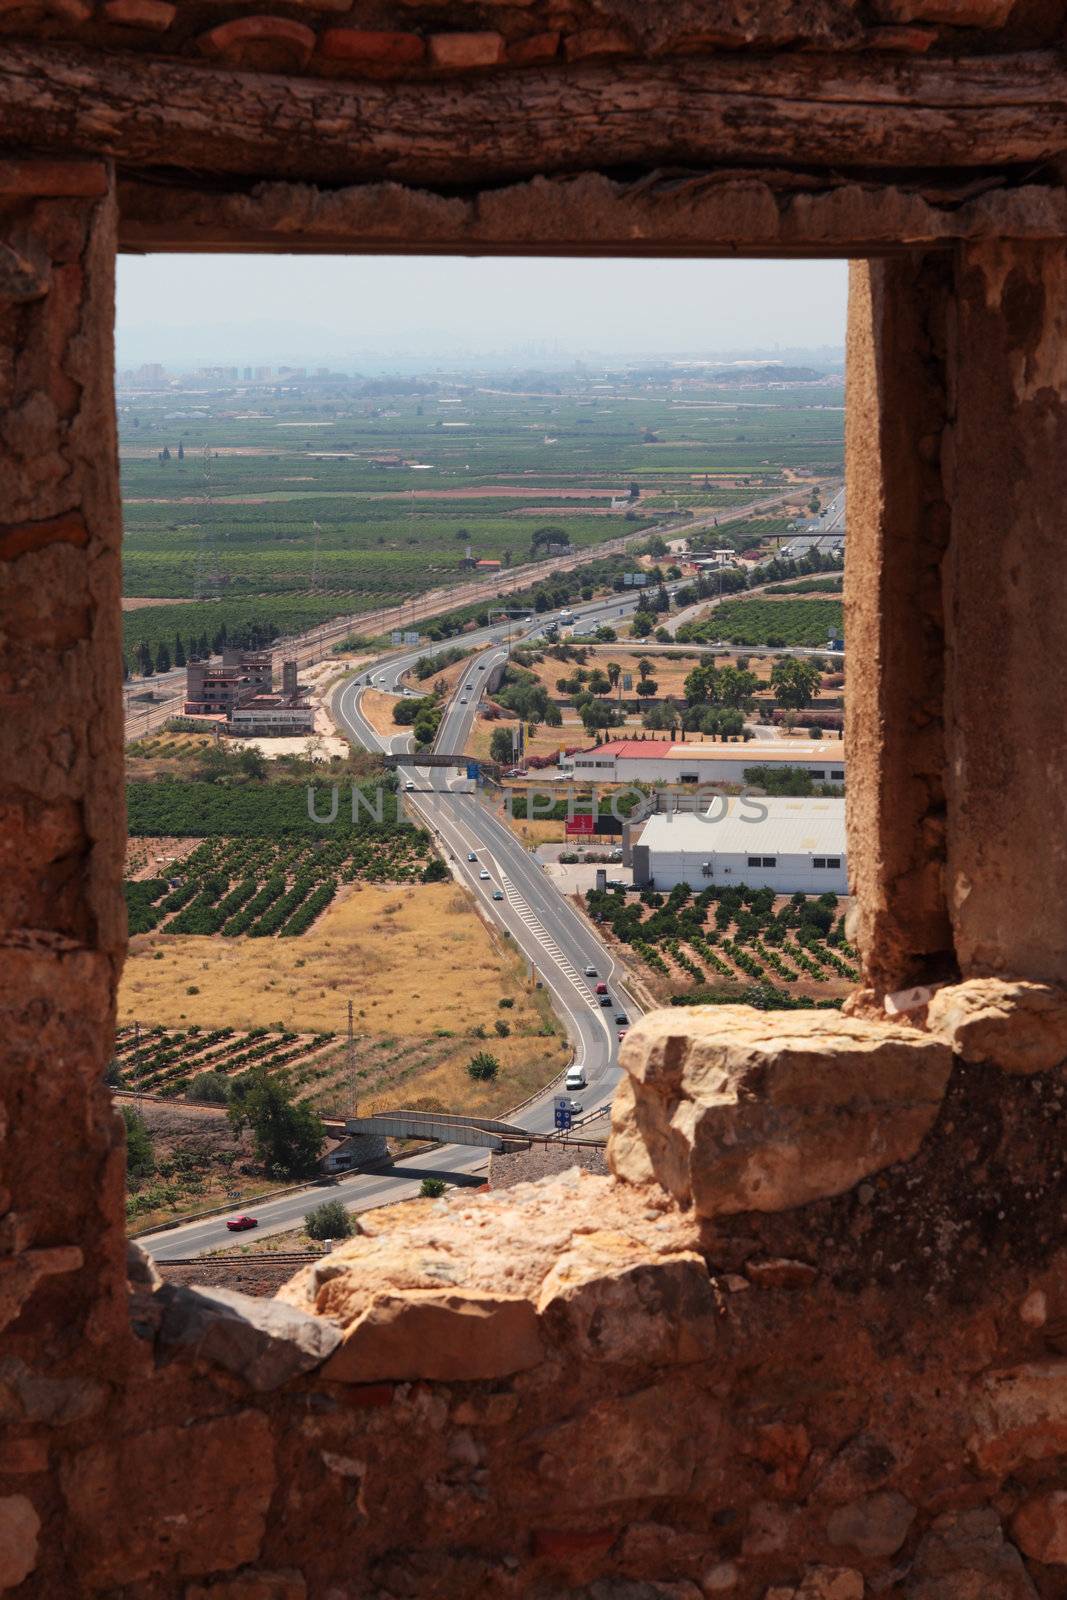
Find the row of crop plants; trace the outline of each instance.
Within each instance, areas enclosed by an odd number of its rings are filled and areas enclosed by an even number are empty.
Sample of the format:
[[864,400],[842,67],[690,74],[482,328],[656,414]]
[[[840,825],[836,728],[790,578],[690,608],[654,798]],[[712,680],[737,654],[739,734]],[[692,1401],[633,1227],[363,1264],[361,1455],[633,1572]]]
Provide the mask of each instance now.
[[406,830],[407,837],[282,842],[260,839],[208,839],[175,867],[173,875],[126,882],[125,889],[130,934],[143,934],[158,928],[174,934],[273,936],[292,937],[304,933],[331,902],[341,885],[359,880],[374,882],[411,882],[426,875],[428,844],[418,830]]
[[725,979],[770,990],[781,1004],[811,1004],[791,996],[789,987],[803,980],[808,984],[853,983],[858,979],[854,949],[846,938],[836,896],[828,893],[818,897],[795,894],[776,910],[773,890],[711,886],[696,894],[684,884],[664,894],[648,889],[635,896],[620,890],[590,891],[585,900],[591,919],[605,925],[658,975],[672,979],[682,974],[697,986]]
[[305,1037],[291,1031],[257,1028],[241,1034],[230,1027],[204,1030],[194,1025],[186,1029],[169,1029],[158,1025],[137,1033],[131,1026],[121,1030],[116,1041],[115,1056],[120,1085],[170,1097],[184,1094],[196,1076],[208,1073],[230,1076],[256,1066],[275,1071],[305,1060],[328,1045],[335,1035],[328,1032]]

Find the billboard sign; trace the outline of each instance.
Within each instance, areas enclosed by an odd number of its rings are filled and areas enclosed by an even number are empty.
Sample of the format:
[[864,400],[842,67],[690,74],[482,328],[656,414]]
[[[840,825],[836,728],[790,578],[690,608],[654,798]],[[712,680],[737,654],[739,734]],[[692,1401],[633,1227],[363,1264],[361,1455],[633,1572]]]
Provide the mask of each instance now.
[[576,814],[567,820],[565,832],[568,837],[585,836],[593,835],[596,831],[596,818],[590,814]]

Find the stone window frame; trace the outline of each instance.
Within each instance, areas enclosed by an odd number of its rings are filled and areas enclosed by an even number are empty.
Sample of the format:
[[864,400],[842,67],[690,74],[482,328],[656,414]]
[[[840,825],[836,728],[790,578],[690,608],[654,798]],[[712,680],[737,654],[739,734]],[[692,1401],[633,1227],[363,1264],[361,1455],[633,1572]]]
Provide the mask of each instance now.
[[[19,1204],[3,1221],[18,1266],[7,1308],[14,1316],[31,1294],[43,1325],[80,1330],[86,1349],[126,1351],[123,1141],[101,1076],[113,1045],[116,990],[125,948],[119,497],[113,379],[114,266],[119,249],[289,251],[422,251],[690,256],[819,254],[850,257],[846,445],[850,529],[844,596],[852,654],[846,690],[848,860],[866,1007],[880,1008],[885,996],[985,974],[1058,983],[1067,965],[1061,904],[1067,903],[1067,861],[1028,866],[1027,841],[1067,834],[1062,759],[1033,722],[1047,696],[1062,708],[1066,658],[1046,599],[1067,589],[1067,553],[1057,513],[1067,440],[1058,352],[1067,344],[1067,261],[1043,196],[1027,207],[1025,188],[947,208],[881,184],[801,196],[759,180],[732,179],[689,194],[592,175],[549,183],[538,179],[450,201],[391,185],[327,192],[267,183],[248,193],[200,192],[120,177],[106,161],[37,158],[0,163],[0,347],[8,350],[0,528],[6,618],[0,756],[18,849],[9,856],[2,892],[4,1070],[18,1114],[8,1130],[4,1181]],[[40,1157],[39,1128],[76,1128],[64,1151],[64,1183]]]

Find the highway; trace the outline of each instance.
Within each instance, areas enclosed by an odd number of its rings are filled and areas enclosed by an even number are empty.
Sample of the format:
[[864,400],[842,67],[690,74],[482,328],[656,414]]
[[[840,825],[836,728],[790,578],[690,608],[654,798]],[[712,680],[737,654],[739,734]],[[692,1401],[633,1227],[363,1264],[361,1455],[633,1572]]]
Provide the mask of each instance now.
[[[415,821],[434,830],[458,880],[472,893],[484,917],[509,934],[547,989],[587,1078],[587,1087],[578,1093],[585,1114],[609,1104],[619,1078],[616,1012],[636,1021],[642,1010],[623,985],[618,964],[511,831],[471,794],[455,787],[469,781],[445,768],[420,768],[414,756],[411,765],[398,768],[398,783]],[[438,1175],[453,1181],[469,1180],[487,1164],[484,1148],[452,1145],[429,1150],[398,1165],[394,1172],[356,1174],[249,1207],[259,1222],[258,1236],[295,1228],[319,1198],[339,1199],[353,1212],[414,1195],[423,1176]],[[338,688],[332,701],[335,721],[353,740],[369,749],[397,755],[410,748],[410,732],[381,737],[361,713],[359,702],[370,680],[385,692],[397,691],[400,678],[420,656],[446,651],[454,640],[384,658]],[[494,664],[508,657],[503,624],[461,636],[465,646],[488,645],[464,668],[439,728],[436,744],[441,751],[462,751],[472,728],[481,692]],[[138,1241],[159,1261],[187,1258],[234,1244],[224,1216],[181,1225]],[[552,1133],[557,1083],[523,1107],[514,1120],[533,1133]],[[574,607],[575,621],[600,621],[636,610],[636,595]],[[541,632],[554,618],[549,614],[512,629],[512,640]],[[601,1008],[593,987],[600,978],[608,983],[612,1006]],[[597,978],[585,976],[587,964],[596,967]]]
[[[457,879],[472,893],[484,918],[508,934],[549,992],[588,1083],[580,1093],[584,1115],[609,1104],[619,1078],[617,1012],[634,1022],[643,1010],[625,987],[618,963],[513,833],[470,790],[470,779],[446,767],[420,767],[415,757],[398,768],[398,785],[415,822],[434,831]],[[548,612],[508,626],[507,620],[447,640],[383,657],[334,690],[333,719],[352,741],[372,751],[399,756],[411,750],[411,732],[380,735],[362,712],[360,702],[368,686],[390,694],[403,692],[402,678],[420,657],[442,653],[458,643],[479,652],[464,666],[439,727],[434,749],[459,754],[466,746],[484,688],[494,666],[507,659],[510,643],[535,639],[558,618]],[[463,1182],[484,1168],[487,1158],[482,1148],[449,1144],[402,1162],[394,1171],[358,1174],[253,1206],[259,1236],[295,1228],[321,1196],[340,1200],[354,1212],[415,1194],[422,1177],[432,1174]],[[230,1246],[234,1240],[221,1217],[186,1224],[139,1241],[159,1260],[182,1258]],[[632,614],[641,602],[642,590],[573,606],[570,619],[577,625],[610,624]],[[514,1120],[533,1133],[553,1132],[556,1083],[522,1108]],[[602,1009],[593,989],[599,978],[607,982],[613,1005]],[[595,967],[597,978],[586,977],[586,966]]]
[[[321,660],[340,641],[353,632],[372,635],[393,629],[410,628],[416,621],[428,619],[473,602],[493,600],[534,585],[556,572],[567,571],[620,552],[655,535],[687,535],[716,524],[721,527],[777,505],[797,493],[795,488],[736,507],[703,512],[683,522],[667,521],[566,554],[513,567],[487,577],[402,598],[395,605],[333,619],[297,636],[282,638],[275,647],[278,653],[305,666]],[[125,741],[146,737],[183,709],[186,670],[172,668],[169,672],[148,678],[132,678],[125,686]],[[138,696],[148,692],[162,697],[158,700],[141,701]]]

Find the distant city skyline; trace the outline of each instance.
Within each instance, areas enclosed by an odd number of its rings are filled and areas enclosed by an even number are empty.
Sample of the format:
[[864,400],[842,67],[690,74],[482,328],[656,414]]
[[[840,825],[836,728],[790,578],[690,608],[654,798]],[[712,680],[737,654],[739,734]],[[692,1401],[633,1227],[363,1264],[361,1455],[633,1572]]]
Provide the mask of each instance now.
[[844,262],[569,260],[532,258],[147,256],[119,258],[116,362],[121,369],[154,360],[181,370],[216,364],[325,364],[339,370],[424,369],[438,365],[548,364],[578,359],[769,354],[788,360],[806,353],[833,359],[843,346],[847,272]]

